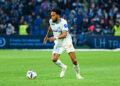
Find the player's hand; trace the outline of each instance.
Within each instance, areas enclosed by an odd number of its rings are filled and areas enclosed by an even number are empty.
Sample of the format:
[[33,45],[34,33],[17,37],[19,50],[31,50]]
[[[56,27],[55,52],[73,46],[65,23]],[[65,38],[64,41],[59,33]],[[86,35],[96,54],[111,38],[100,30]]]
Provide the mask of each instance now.
[[46,44],[48,39],[48,37],[45,37],[43,43]]
[[50,37],[49,40],[51,42],[57,39],[53,37]]

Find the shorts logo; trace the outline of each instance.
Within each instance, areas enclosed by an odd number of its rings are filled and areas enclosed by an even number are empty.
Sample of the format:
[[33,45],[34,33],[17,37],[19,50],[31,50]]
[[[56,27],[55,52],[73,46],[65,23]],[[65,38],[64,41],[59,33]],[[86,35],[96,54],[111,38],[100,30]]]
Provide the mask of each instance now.
[[68,45],[68,48],[71,50],[73,50],[73,46],[72,45]]
[[69,48],[73,47],[71,46],[73,45],[68,45]]
[[6,45],[6,41],[5,38],[0,38],[0,47],[4,47]]
[[59,48],[56,48],[55,51],[58,52],[59,52]]

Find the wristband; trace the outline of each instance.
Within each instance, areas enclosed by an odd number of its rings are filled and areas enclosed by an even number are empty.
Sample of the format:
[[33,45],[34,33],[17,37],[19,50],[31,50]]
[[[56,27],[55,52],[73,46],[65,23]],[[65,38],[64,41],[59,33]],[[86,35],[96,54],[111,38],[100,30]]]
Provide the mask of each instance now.
[[59,37],[55,37],[57,41],[58,38]]

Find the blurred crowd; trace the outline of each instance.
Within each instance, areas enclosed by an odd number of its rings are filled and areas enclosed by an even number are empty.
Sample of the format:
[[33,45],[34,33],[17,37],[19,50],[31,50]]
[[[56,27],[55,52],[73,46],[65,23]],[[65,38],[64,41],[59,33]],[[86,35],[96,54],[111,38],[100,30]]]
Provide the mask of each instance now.
[[[80,39],[81,38],[80,35],[82,34],[93,35],[113,35],[120,36],[120,1],[118,0],[0,0],[0,34],[5,34],[10,35],[14,34],[21,35],[43,35],[43,37],[46,33],[49,25],[50,13],[51,9],[57,7],[61,8],[62,12],[61,17],[67,20],[68,21],[68,25],[70,32],[74,39],[78,35]],[[114,32],[118,31],[117,32],[117,33]]]

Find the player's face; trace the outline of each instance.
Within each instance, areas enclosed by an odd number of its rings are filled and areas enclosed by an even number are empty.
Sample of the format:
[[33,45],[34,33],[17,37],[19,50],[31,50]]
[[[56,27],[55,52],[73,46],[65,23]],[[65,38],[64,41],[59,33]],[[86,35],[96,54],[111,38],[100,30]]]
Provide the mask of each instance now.
[[57,14],[55,12],[51,12],[51,17],[53,22],[57,22]]

